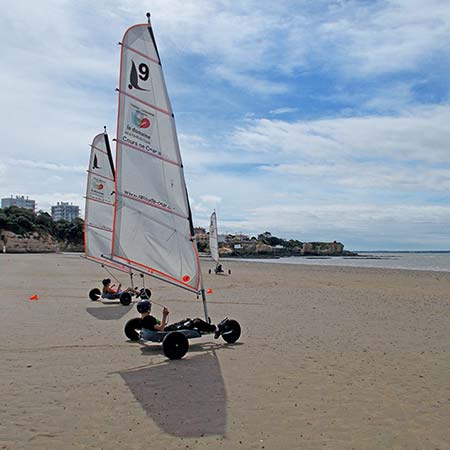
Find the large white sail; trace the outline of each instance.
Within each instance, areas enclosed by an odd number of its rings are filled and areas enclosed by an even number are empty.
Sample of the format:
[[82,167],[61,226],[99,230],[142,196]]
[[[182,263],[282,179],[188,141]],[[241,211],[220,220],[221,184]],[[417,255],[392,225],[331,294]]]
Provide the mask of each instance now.
[[133,26],[125,32],[121,45],[121,55],[117,135],[115,203],[113,229],[112,260],[126,263],[131,267],[171,282],[195,292],[200,292],[201,279],[198,255],[193,237],[192,221],[173,115],[164,80],[161,63],[150,23]]
[[101,254],[109,254],[111,249],[114,199],[114,173],[110,151],[108,137],[106,133],[101,133],[94,137],[91,147],[91,151],[89,165],[87,172],[87,185],[85,209],[85,257],[110,267],[127,272],[131,271],[124,266],[104,259]]
[[218,243],[218,238],[217,219],[216,214],[214,211],[211,215],[210,219],[209,238],[209,244],[211,256],[213,260],[214,260],[217,264],[219,260]]

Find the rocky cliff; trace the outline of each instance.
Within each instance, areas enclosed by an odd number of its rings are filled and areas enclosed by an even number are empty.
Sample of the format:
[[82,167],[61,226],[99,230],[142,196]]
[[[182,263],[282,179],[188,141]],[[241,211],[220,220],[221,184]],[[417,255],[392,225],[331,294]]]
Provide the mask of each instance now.
[[10,231],[0,231],[0,252],[4,250],[8,253],[50,253],[62,251],[67,251],[82,252],[84,247],[58,241],[49,235],[40,235],[37,233],[31,233],[27,235],[18,235]]
[[221,256],[256,257],[273,257],[296,256],[341,256],[350,252],[344,252],[344,245],[339,242],[312,242],[304,243],[300,246],[292,247],[273,246],[257,241],[248,241],[250,242],[241,243],[237,246],[232,244],[226,244],[218,249]]

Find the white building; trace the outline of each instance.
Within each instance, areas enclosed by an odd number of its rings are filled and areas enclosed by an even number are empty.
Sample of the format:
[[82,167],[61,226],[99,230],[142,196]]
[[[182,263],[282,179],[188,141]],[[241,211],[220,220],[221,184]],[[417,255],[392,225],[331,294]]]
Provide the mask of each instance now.
[[1,208],[6,208],[12,206],[16,206],[22,208],[31,209],[34,213],[36,204],[34,200],[29,199],[28,196],[24,197],[25,196],[15,196],[15,199],[11,194],[11,198],[5,198],[1,199]]
[[67,202],[57,202],[57,205],[51,207],[51,214],[54,221],[64,220],[68,221],[72,221],[80,216],[79,206],[74,205]]

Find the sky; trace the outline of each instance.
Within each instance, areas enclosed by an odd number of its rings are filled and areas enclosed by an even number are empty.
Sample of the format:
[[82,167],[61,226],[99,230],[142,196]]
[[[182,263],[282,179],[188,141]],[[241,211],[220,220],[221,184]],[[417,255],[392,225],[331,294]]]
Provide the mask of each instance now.
[[70,201],[83,207],[90,140],[106,126],[112,139],[116,126],[119,45],[125,30],[132,24],[145,22],[145,12],[150,12],[175,117],[195,226],[207,226],[212,209],[217,210],[219,233],[238,232],[255,235],[269,230],[275,236],[310,241],[342,241],[351,250],[450,250],[450,2],[446,0],[358,0],[235,1],[229,0],[107,0],[15,0],[0,15],[0,57],[1,105],[0,196],[27,195],[36,200],[39,209],[47,210],[58,201]]

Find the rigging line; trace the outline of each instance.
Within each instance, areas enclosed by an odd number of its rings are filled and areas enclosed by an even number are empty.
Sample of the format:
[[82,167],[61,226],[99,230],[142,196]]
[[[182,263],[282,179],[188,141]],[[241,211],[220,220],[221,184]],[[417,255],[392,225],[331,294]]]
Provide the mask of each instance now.
[[103,267],[108,273],[110,275],[120,284],[121,284],[120,280],[113,275],[109,270],[107,266],[103,265]]

